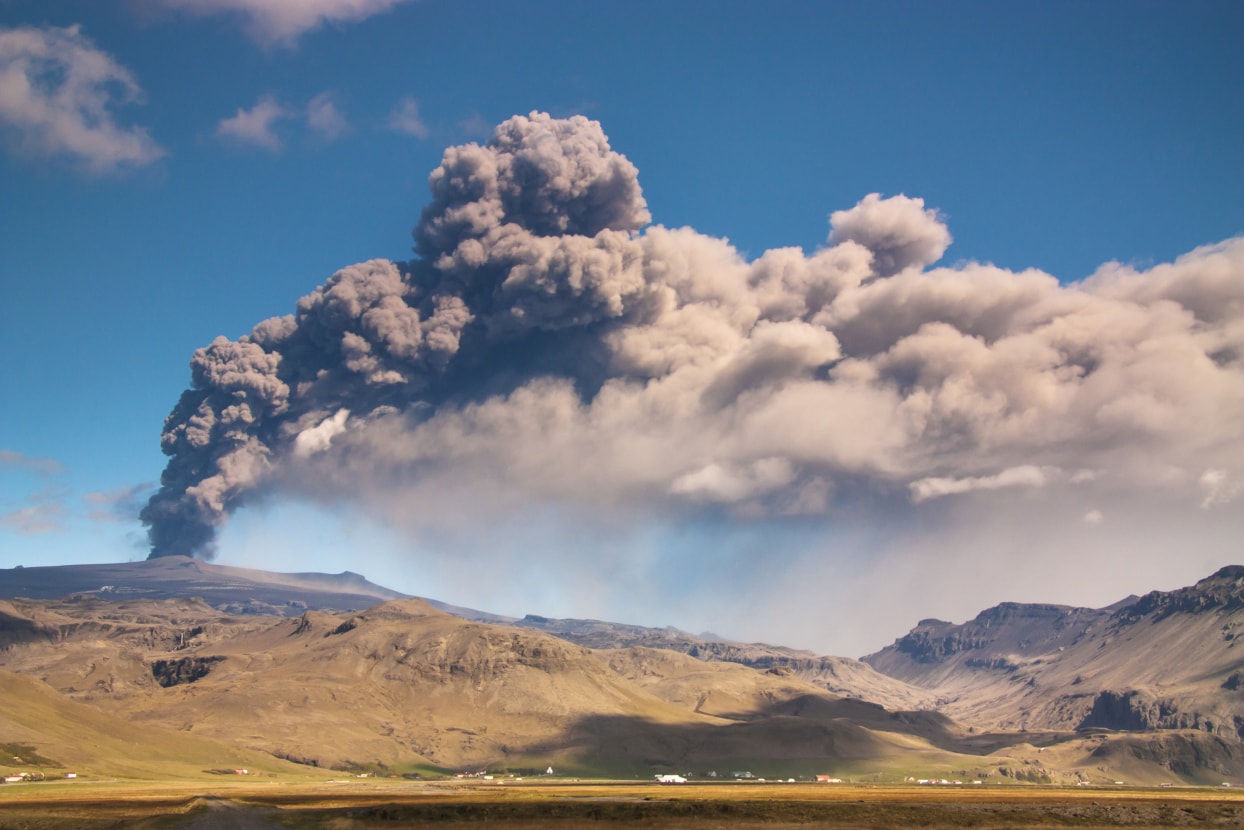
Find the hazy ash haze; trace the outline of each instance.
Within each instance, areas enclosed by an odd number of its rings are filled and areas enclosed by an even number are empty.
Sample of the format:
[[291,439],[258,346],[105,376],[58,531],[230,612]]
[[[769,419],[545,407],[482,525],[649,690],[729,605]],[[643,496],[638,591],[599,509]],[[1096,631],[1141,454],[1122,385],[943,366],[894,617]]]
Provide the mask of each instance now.
[[[889,642],[923,616],[962,618],[1001,599],[1105,605],[1132,591],[1177,587],[1239,558],[1244,529],[1244,199],[1242,59],[1230,46],[1244,19],[1232,3],[1059,5],[1024,10],[949,3],[947,20],[922,22],[920,5],[784,5],[758,29],[753,5],[678,6],[653,33],[617,13],[547,3],[506,41],[507,10],[487,5],[478,65],[424,31],[460,32],[465,18],[441,4],[202,2],[99,10],[88,4],[0,3],[0,116],[6,189],[26,198],[3,209],[5,409],[0,419],[0,566],[181,553],[274,570],[354,570],[395,589],[501,613],[594,617],[774,641],[853,657]],[[916,37],[926,23],[950,38],[936,48]],[[676,69],[667,45],[677,43],[698,71]],[[211,73],[233,51],[239,65]],[[1108,34],[1107,54],[1085,57]]]

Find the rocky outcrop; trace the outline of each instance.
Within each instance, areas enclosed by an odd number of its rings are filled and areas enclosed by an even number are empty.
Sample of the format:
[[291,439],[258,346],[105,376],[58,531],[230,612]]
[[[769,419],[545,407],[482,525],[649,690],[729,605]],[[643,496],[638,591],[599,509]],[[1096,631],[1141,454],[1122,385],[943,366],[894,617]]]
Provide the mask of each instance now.
[[152,675],[160,686],[167,688],[186,683],[192,683],[208,675],[215,664],[223,660],[223,657],[218,656],[196,657],[176,659],[157,660],[152,663]]
[[1195,730],[1233,742],[1244,737],[1244,654],[1236,647],[1244,627],[1244,566],[1229,566],[1187,588],[1131,598],[1101,610],[1053,605],[1003,603],[960,625],[927,619],[892,645],[862,659],[879,671],[929,691],[948,715],[978,726],[1005,729],[1102,729],[1120,732]]
[[1235,719],[1225,719],[1195,711],[1182,710],[1176,700],[1158,698],[1139,690],[1114,691],[1105,689],[1097,695],[1088,714],[1078,726],[1079,729],[1102,728],[1120,731],[1191,730],[1230,737],[1242,737]]
[[1178,613],[1194,614],[1215,611],[1227,612],[1244,609],[1244,566],[1226,566],[1193,586],[1170,592],[1155,591],[1145,595],[1131,605],[1116,612],[1115,616],[1120,622],[1133,623],[1145,617],[1156,622]]
[[[886,652],[894,652],[920,664],[937,664],[966,652],[1004,649],[1008,655],[1038,655],[1067,645],[1107,620],[1109,613],[1093,609],[1044,604],[1026,604],[1007,602],[983,611],[974,619],[961,625],[935,620],[924,620],[891,646],[862,660],[878,667],[895,661],[885,659]],[[1015,664],[1009,658],[995,662],[995,655],[971,658],[977,666],[1012,670]]]
[[39,622],[27,615],[10,603],[0,600],[0,649],[36,640],[49,640],[55,638],[55,630]]
[[1204,783],[1217,783],[1216,779],[1206,774],[1235,777],[1244,772],[1244,750],[1239,743],[1199,732],[1169,732],[1124,736],[1116,740],[1103,743],[1089,755],[1094,761],[1117,765],[1121,758],[1128,757],[1162,766],[1176,774],[1193,780],[1202,779]]
[[1107,690],[1099,693],[1095,698],[1090,712],[1078,726],[1079,729],[1100,728],[1125,731],[1142,731],[1160,728],[1162,722],[1172,714],[1168,706],[1141,692],[1133,690],[1122,692]]

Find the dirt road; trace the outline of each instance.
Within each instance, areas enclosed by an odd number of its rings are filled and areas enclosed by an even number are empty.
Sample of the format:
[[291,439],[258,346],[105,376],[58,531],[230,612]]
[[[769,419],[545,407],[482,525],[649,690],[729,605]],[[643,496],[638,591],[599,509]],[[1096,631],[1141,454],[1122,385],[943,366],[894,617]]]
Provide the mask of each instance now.
[[186,830],[283,830],[281,825],[265,818],[264,813],[269,811],[262,808],[238,803],[213,796],[204,796],[202,802],[207,811],[189,816],[174,826]]

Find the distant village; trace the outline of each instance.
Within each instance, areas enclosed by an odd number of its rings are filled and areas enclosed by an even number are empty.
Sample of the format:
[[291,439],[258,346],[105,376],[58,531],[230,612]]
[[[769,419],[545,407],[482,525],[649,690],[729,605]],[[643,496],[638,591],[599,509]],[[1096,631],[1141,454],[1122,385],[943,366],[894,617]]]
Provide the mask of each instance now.
[[53,778],[75,779],[78,777],[76,772],[67,772],[60,776],[48,776],[41,772],[32,772],[34,773],[7,774],[1,779],[4,784],[14,784],[26,782],[47,780]]

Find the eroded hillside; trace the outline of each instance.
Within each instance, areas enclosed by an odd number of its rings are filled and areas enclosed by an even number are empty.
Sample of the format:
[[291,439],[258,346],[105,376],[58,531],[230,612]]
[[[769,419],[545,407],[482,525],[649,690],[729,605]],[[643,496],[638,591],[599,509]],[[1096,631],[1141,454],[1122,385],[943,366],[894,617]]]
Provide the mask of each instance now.
[[[839,708],[849,703],[784,671],[762,672],[731,663],[707,663],[673,651],[637,648],[595,651],[534,630],[465,621],[440,612],[421,600],[399,600],[357,613],[308,612],[295,618],[226,615],[196,600],[114,601],[79,596],[62,602],[9,601],[2,610],[8,645],[0,655],[0,668],[40,678],[72,700],[91,704],[119,718],[231,742],[280,757],[323,766],[372,763],[443,766],[535,763],[534,759],[602,758],[606,764],[660,762],[676,765],[696,757],[835,757],[825,746],[839,739],[870,748],[839,755],[856,758],[905,751],[914,742],[933,754],[953,752],[960,732],[954,725],[896,718],[877,706]],[[818,701],[815,718],[791,709],[796,701]],[[854,710],[858,724],[842,725]],[[834,738],[847,729],[851,739]]]
[[[126,599],[109,590],[52,600],[0,599],[0,670],[24,676],[77,712],[94,711],[103,722],[208,740],[213,745],[317,767],[402,771],[473,768],[542,769],[547,766],[629,776],[667,770],[768,769],[773,775],[824,773],[892,779],[927,776],[1039,781],[1215,782],[1244,778],[1240,725],[1241,663],[1236,644],[1244,569],[1227,569],[1182,592],[1150,595],[1124,607],[1100,610],[1005,604],[961,627],[930,620],[868,662],[902,679],[892,679],[863,663],[760,644],[722,643],[677,632],[593,621],[528,618],[515,625],[462,619],[419,599],[399,599],[358,611],[305,610],[294,616],[228,612],[233,605],[194,598]],[[32,746],[65,747],[64,735],[0,710],[0,727],[24,734]],[[258,579],[268,600],[280,601],[279,580]],[[198,574],[198,587],[234,574]]]
[[929,619],[894,644],[863,660],[887,674],[926,689],[941,699],[941,711],[974,724],[1008,729],[1198,730],[1230,741],[1244,738],[1244,647],[1237,638],[1244,632],[1244,566],[1226,567],[1195,585],[1172,592],[1154,592],[1102,610],[1045,605],[1001,604],[960,626]]

